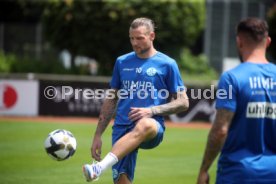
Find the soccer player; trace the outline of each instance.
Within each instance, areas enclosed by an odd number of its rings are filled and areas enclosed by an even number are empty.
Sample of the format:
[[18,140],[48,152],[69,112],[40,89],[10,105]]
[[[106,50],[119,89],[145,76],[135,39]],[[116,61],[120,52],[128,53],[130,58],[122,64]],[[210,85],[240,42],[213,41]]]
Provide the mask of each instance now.
[[201,165],[197,183],[202,184],[209,183],[208,170],[218,154],[220,153],[218,164],[216,182],[218,184],[243,184],[252,183],[256,184],[265,183],[276,183],[276,66],[266,59],[266,50],[269,45],[271,40],[268,34],[268,26],[265,21],[257,18],[246,18],[237,24],[236,33],[236,42],[240,58],[242,63],[233,69],[226,72],[221,76],[218,86],[218,90],[223,91],[227,91],[232,88],[230,95],[217,98],[216,105],[217,112],[215,120],[209,133],[208,139],[203,160]]
[[[134,51],[118,57],[114,67],[113,74],[110,84],[112,93],[104,102],[100,113],[99,120],[96,131],[94,135],[91,151],[92,157],[99,162],[83,165],[83,172],[87,181],[92,181],[97,180],[102,173],[112,166],[113,178],[114,183],[121,184],[128,184],[133,182],[137,153],[139,148],[146,149],[151,149],[159,145],[162,140],[165,129],[163,116],[187,110],[189,104],[177,64],[173,59],[155,49],[153,43],[155,38],[154,25],[153,20],[146,18],[137,18],[130,24],[129,33],[130,42]],[[117,107],[115,121],[113,126],[112,139],[112,149],[101,161],[101,150],[102,144],[101,137],[109,123],[116,108],[117,103]],[[168,96],[172,99],[168,102]],[[116,95],[116,99],[111,97]]]

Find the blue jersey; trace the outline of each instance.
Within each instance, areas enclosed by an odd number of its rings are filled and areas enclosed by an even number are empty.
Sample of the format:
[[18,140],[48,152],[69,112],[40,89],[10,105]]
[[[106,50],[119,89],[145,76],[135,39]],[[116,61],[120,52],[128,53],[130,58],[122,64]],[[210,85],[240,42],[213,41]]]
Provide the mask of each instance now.
[[[142,59],[136,56],[135,52],[132,52],[119,57],[116,62],[114,67],[113,74],[110,84],[111,88],[118,89],[120,98],[118,103],[115,121],[115,125],[128,125],[132,123],[128,118],[128,114],[130,111],[130,107],[148,107],[155,106],[167,103],[167,98],[170,93],[175,93],[179,90],[183,90],[184,86],[183,82],[181,78],[179,70],[175,60],[160,52],[158,52],[153,56],[146,59]],[[163,117],[159,116],[152,117],[162,124],[164,127],[164,121]]]
[[223,89],[229,93],[227,98],[221,98],[216,100],[216,109],[226,109],[235,113],[229,129],[228,135],[220,156],[218,163],[217,183],[276,183],[276,66],[270,63],[266,64],[257,64],[246,62],[229,71],[224,73],[221,78],[217,89]]

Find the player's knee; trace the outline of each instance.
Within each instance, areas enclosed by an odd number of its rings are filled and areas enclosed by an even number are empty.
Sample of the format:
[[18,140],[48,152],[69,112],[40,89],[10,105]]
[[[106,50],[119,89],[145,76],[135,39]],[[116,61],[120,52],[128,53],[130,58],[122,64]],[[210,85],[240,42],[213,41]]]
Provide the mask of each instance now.
[[142,118],[144,119],[140,119],[137,123],[136,125],[137,131],[138,131],[142,134],[147,134],[145,135],[151,134],[155,134],[156,130],[156,127],[155,122],[148,118]]

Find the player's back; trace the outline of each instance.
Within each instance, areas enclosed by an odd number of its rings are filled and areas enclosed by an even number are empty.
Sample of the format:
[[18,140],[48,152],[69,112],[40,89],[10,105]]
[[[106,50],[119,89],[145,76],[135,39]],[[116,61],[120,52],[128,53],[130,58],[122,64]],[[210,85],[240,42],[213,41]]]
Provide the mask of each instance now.
[[219,160],[219,174],[218,183],[226,183],[235,180],[239,183],[253,182],[256,183],[276,183],[276,114],[276,66],[272,64],[257,64],[246,62],[224,74],[224,78],[229,81],[229,84],[233,85],[233,101],[235,101],[233,109],[235,113],[229,131],[228,135]]

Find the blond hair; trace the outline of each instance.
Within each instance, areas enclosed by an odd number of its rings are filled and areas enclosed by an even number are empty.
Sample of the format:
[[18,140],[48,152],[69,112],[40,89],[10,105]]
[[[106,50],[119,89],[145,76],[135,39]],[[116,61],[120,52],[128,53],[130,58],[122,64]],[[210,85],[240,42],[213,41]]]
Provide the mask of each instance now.
[[141,26],[145,26],[149,32],[154,32],[155,28],[154,22],[150,19],[149,18],[141,17],[142,18],[137,18],[133,20],[130,26],[131,29],[135,29]]

